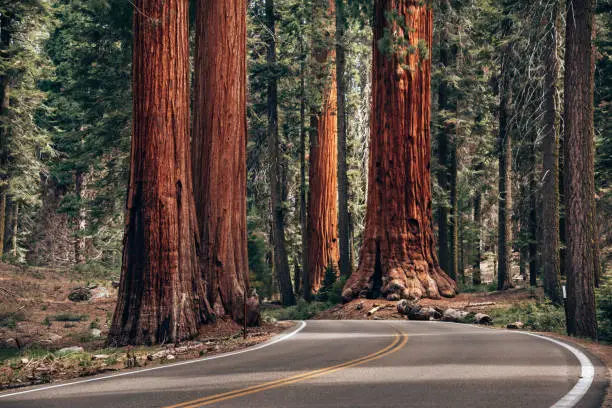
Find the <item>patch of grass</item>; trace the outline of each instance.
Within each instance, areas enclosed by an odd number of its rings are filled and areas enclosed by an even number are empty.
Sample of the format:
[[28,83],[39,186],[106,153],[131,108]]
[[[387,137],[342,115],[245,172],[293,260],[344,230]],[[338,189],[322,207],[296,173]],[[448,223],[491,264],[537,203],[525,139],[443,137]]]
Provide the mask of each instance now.
[[547,300],[543,302],[525,302],[517,303],[508,308],[497,308],[489,310],[489,314],[493,320],[495,325],[500,325],[504,328],[507,324],[519,321],[523,322],[525,328],[530,330],[555,332],[563,334],[565,329],[565,314],[563,308],[554,305]]
[[595,292],[596,296],[598,331],[599,340],[608,343],[612,343],[612,283],[608,277],[608,279],[604,278],[604,280],[600,286]]
[[63,314],[59,314],[51,316],[51,319],[55,321],[68,322],[77,322],[81,321],[86,320],[88,319],[88,315],[83,314],[79,315],[80,314],[66,313],[61,313]]
[[316,301],[309,303],[302,299],[298,299],[296,306],[267,310],[262,313],[264,320],[267,318],[273,318],[277,320],[302,320],[309,319],[318,313],[328,308],[333,305],[328,302],[318,302]]
[[84,280],[92,281],[99,280],[106,280],[110,279],[115,278],[119,275],[119,271],[115,268],[110,268],[101,263],[93,261],[91,261],[84,264],[78,264],[74,266],[73,271],[74,274]]
[[95,320],[90,323],[90,329],[100,329],[99,319],[97,317]]
[[6,304],[2,304],[0,307],[0,327],[6,327],[12,329],[16,328],[17,322],[24,321],[26,318],[25,313],[22,311],[17,309],[16,305]]
[[44,320],[41,323],[42,325],[47,327],[47,328],[51,327],[52,324],[48,316],[46,316]]
[[470,282],[471,283],[459,283],[458,286],[459,293],[470,293],[485,292],[483,293],[493,292],[497,290],[497,282],[491,282],[487,284],[474,285]]

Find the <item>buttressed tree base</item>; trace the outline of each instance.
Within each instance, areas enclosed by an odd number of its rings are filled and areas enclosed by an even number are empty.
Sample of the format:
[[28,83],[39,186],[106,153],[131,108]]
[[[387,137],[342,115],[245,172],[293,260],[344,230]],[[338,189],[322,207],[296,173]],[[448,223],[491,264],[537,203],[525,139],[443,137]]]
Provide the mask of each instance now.
[[[440,268],[436,255],[431,213],[432,209],[430,175],[430,88],[433,15],[431,7],[417,1],[407,0],[398,1],[376,0],[375,5],[373,55],[372,107],[366,224],[358,269],[346,283],[342,295],[345,301],[360,296],[376,297],[381,296],[390,300],[405,299],[452,297],[456,292],[456,283]],[[411,47],[401,45],[397,38],[407,39]],[[410,28],[409,32],[404,32],[404,28]]]

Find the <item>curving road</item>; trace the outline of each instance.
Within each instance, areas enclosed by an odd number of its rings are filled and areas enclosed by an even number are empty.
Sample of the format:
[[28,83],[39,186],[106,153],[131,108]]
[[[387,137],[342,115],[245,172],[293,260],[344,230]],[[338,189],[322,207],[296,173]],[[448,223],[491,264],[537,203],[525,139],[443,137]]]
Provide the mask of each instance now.
[[180,408],[205,406],[218,407],[433,407],[501,407],[599,407],[607,384],[603,367],[575,348],[534,335],[441,322],[377,321],[309,321],[271,342],[243,352],[106,376],[0,394],[0,407],[88,407],[167,407]]

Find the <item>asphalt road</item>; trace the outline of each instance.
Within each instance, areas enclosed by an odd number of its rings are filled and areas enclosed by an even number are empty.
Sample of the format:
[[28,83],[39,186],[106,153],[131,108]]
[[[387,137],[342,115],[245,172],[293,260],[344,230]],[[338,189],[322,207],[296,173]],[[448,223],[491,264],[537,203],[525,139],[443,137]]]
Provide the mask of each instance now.
[[205,406],[224,407],[454,407],[492,407],[499,408],[522,407],[599,407],[607,383],[603,368],[590,356],[543,338],[520,333],[450,323],[395,321],[308,321],[302,329],[257,349],[214,359],[193,361],[104,377],[98,377],[0,394],[0,407],[171,407],[178,408]]

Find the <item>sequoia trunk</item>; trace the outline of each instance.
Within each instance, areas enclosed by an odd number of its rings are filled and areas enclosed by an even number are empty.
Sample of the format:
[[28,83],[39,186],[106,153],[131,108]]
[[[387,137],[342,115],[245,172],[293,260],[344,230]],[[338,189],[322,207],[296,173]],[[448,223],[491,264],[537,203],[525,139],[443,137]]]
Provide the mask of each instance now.
[[197,253],[199,247],[195,209],[191,188],[192,180],[189,150],[189,119],[188,0],[136,0],[134,16],[133,83],[133,133],[122,270],[118,300],[108,340],[111,345],[167,343],[179,341],[196,335],[200,324],[211,319],[210,308],[206,302],[204,285],[199,275]]
[[[329,62],[335,59],[335,51],[331,46],[316,44],[314,50],[315,64],[314,68],[321,94],[321,108],[312,113],[311,122],[312,133],[310,143],[309,191],[307,224],[308,242],[308,258],[307,281],[304,287],[305,298],[309,299],[312,293],[316,293],[322,285],[326,269],[331,267],[338,271],[339,252],[338,243],[338,207],[337,194],[338,190],[337,161],[337,100],[336,77],[335,69],[331,68]],[[334,27],[335,0],[329,0],[326,19],[329,26],[323,29],[329,31],[324,34],[325,38],[333,38]]]
[[348,277],[352,273],[351,267],[350,254],[351,250],[350,243],[350,221],[348,207],[348,193],[349,187],[347,171],[347,157],[345,93],[345,83],[344,74],[346,62],[345,58],[344,37],[344,0],[337,0],[336,19],[336,64],[337,86],[337,124],[338,134],[337,138],[338,148],[338,212],[339,216],[338,221],[339,243],[340,256],[339,263],[341,275]]
[[594,67],[592,58],[593,8],[593,0],[575,0],[567,2],[565,68],[565,89],[564,112],[565,138],[564,142],[565,168],[565,221],[566,225],[568,310],[568,334],[597,339],[597,323],[595,309],[594,284],[595,280],[594,259],[594,160],[593,94]]
[[[457,286],[438,265],[432,228],[430,166],[430,92],[433,15],[431,6],[416,0],[376,0],[374,21],[372,107],[366,224],[358,269],[347,282],[343,291],[343,298],[347,301],[358,296],[383,296],[389,299],[455,296]],[[391,33],[396,33],[402,40],[407,37],[410,47],[421,51],[390,54],[392,48],[383,46]],[[401,24],[391,20],[391,16],[401,20]],[[403,27],[411,27],[407,33]]]
[[481,274],[480,264],[482,255],[481,254],[481,228],[482,230],[481,222],[481,209],[482,193],[476,190],[473,203],[474,207],[473,211],[474,221],[474,225],[476,230],[475,243],[474,241],[475,251],[474,260],[472,272],[472,281],[473,285],[479,285],[482,283]]
[[[512,210],[511,179],[512,159],[510,125],[510,108],[512,104],[512,92],[509,72],[510,68],[509,45],[505,45],[502,51],[502,63],[500,79],[499,132],[498,142],[499,164],[499,171],[498,230],[498,290],[503,290],[513,287],[511,261],[511,214]],[[509,17],[503,21],[505,36],[508,35],[511,23]]]
[[268,84],[267,104],[268,122],[267,134],[268,150],[268,155],[270,162],[269,175],[272,217],[272,238],[274,249],[274,269],[276,273],[280,288],[282,304],[286,306],[295,304],[295,297],[292,286],[285,242],[284,215],[284,210],[282,192],[282,174],[281,155],[279,151],[277,95],[276,60],[276,41],[274,37],[275,30],[273,0],[266,0],[266,12],[268,19],[269,38],[267,46]]
[[198,1],[196,21],[196,41],[193,130],[192,139],[192,158],[194,178],[194,192],[200,236],[202,244],[200,262],[203,277],[207,284],[207,298],[217,314],[230,314],[234,320],[241,320],[244,313],[244,291],[248,289],[248,268],[246,222],[246,146],[247,140],[246,117],[246,0],[225,1]]
[[0,186],[0,259],[2,258],[4,249],[5,222],[6,218],[6,199],[7,195],[5,187]]

